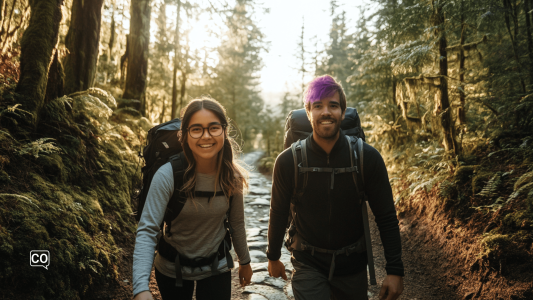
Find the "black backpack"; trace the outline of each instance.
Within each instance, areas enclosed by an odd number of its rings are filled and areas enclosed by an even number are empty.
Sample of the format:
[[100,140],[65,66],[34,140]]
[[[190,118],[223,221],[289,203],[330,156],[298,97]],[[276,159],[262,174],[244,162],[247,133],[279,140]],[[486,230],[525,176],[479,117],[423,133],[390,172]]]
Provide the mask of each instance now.
[[[298,140],[302,140],[308,137],[312,132],[312,127],[307,117],[305,109],[300,109],[289,112],[286,120],[284,142],[284,149],[290,148],[291,144]],[[344,120],[341,123],[341,129],[345,135],[362,138],[365,142],[365,135],[361,125],[360,119],[356,109],[347,106]]]
[[[289,250],[293,249],[292,238],[296,233],[296,228],[293,221],[293,213],[295,213],[296,204],[303,194],[306,186],[309,172],[330,172],[333,180],[335,174],[350,172],[354,175],[354,179],[361,202],[365,237],[365,241],[369,268],[370,282],[371,286],[376,284],[375,273],[371,243],[367,207],[366,202],[367,200],[364,188],[363,167],[363,146],[365,139],[359,116],[355,108],[347,107],[344,120],[341,123],[340,128],[346,136],[349,142],[351,155],[351,166],[344,168],[319,168],[310,166],[307,157],[305,140],[312,132],[312,127],[306,113],[305,109],[293,110],[288,114],[285,127],[284,148],[286,149],[290,147],[293,155],[295,171],[295,184],[291,201],[291,213],[287,224],[288,230],[287,234],[286,245]],[[334,259],[330,271],[330,279],[332,278],[334,265]],[[309,248],[318,249],[312,246]],[[327,251],[333,253],[337,251]]]
[[[183,154],[183,150],[180,143],[177,135],[181,126],[181,120],[177,118],[154,127],[148,131],[147,139],[147,143],[143,150],[142,157],[145,163],[141,170],[142,174],[142,184],[139,192],[136,196],[137,204],[137,211],[135,215],[137,222],[140,220],[147,196],[153,177],[160,167],[170,161],[172,164],[175,181],[175,188],[180,188],[183,184],[183,175],[187,166],[187,162]],[[180,193],[173,193],[173,199],[175,194],[177,197]],[[169,201],[169,203],[176,201]]]

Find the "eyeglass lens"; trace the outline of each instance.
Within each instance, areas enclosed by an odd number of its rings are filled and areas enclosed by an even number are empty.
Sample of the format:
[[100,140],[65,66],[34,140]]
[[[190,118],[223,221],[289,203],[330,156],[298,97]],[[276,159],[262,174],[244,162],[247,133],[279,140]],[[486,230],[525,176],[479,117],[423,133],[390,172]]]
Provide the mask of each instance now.
[[195,139],[202,137],[204,134],[204,129],[208,129],[209,134],[214,137],[220,136],[222,134],[223,130],[223,129],[222,125],[217,124],[213,124],[206,128],[199,126],[193,126],[189,128],[189,133],[192,138],[197,138]]

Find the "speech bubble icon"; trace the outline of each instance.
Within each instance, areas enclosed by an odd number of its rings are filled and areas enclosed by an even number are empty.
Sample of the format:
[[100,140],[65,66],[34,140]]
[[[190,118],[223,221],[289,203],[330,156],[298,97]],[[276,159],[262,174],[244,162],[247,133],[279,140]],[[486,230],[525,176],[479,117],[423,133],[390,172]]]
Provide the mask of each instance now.
[[42,267],[48,270],[48,266],[50,265],[50,254],[48,250],[31,250],[30,253],[30,266],[35,267]]

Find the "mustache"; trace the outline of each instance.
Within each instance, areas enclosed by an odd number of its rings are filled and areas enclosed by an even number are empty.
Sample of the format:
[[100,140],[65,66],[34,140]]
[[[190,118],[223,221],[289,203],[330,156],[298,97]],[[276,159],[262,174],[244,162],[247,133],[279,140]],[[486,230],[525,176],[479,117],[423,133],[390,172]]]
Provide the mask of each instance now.
[[317,122],[326,121],[331,121],[332,123],[336,123],[336,120],[332,118],[320,118],[322,119],[318,119]]

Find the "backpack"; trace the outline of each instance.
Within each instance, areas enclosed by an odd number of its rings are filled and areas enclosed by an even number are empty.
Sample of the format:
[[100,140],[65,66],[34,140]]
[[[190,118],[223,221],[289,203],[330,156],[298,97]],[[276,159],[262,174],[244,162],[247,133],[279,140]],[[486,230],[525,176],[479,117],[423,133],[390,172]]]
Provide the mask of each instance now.
[[172,164],[175,179],[181,178],[181,185],[179,181],[175,187],[181,187],[183,184],[183,175],[187,166],[187,162],[184,156],[182,147],[177,135],[181,127],[181,120],[177,118],[167,122],[157,125],[149,130],[147,136],[147,143],[143,150],[141,157],[145,163],[141,170],[142,176],[142,184],[139,193],[134,197],[137,203],[137,211],[135,215],[137,222],[140,220],[147,196],[153,177],[160,167],[170,161]]
[[[184,175],[188,165],[180,142],[178,138],[178,133],[181,127],[181,120],[177,118],[170,121],[163,123],[152,128],[148,131],[147,142],[140,157],[144,159],[145,165],[141,168],[142,178],[142,185],[139,192],[133,196],[137,203],[137,211],[134,216],[139,223],[153,177],[160,167],[169,162],[171,163],[174,181],[174,190],[166,208],[163,221],[160,225],[160,229],[163,235],[171,236],[171,221],[178,217],[185,204],[187,196],[180,190],[184,183]],[[218,266],[218,259],[217,252],[211,257],[198,259],[180,263],[180,260],[186,260],[178,252],[161,237],[157,246],[158,251],[165,259],[176,262],[176,286],[182,286],[181,264],[194,267],[200,266],[204,263]],[[227,258],[228,268],[234,268],[233,260],[229,252],[232,246],[231,239],[231,235],[233,231],[229,222],[229,213],[230,209],[229,207],[224,222],[224,226],[226,230],[226,235],[218,250],[224,252]],[[207,197],[209,202],[211,197],[224,195],[223,191],[217,191],[216,193],[203,191],[194,191],[195,197]],[[233,196],[229,199],[230,208],[232,203]]]
[[[366,203],[367,199],[364,188],[363,167],[363,145],[366,140],[356,108],[346,108],[345,118],[341,123],[340,128],[346,136],[350,146],[351,159],[351,163],[350,167],[342,168],[320,168],[309,166],[306,151],[306,138],[312,133],[312,127],[306,113],[305,109],[294,110],[290,112],[286,119],[284,144],[285,148],[291,147],[294,163],[295,173],[295,183],[293,193],[291,200],[291,213],[289,217],[287,228],[288,228],[285,245],[289,251],[296,250],[309,250],[332,254],[332,263],[330,269],[329,280],[331,280],[333,275],[335,264],[335,255],[343,253],[363,252],[365,244],[367,253],[370,279],[370,285],[376,285],[375,273],[370,234],[367,207]],[[352,173],[353,177],[359,196],[362,212],[364,228],[364,240],[358,242],[338,250],[331,250],[318,248],[308,244],[297,235],[294,219],[297,216],[296,211],[297,204],[302,196],[307,185],[308,177],[308,172],[328,172],[332,174],[332,179],[331,183],[333,188],[335,174],[346,173]]]
[[[302,140],[308,137],[312,132],[312,127],[307,117],[306,110],[304,109],[290,111],[286,119],[284,142],[284,149],[290,148],[291,144],[298,140]],[[344,120],[342,120],[340,127],[344,134],[350,136],[355,136],[361,138],[365,141],[365,135],[361,125],[360,119],[356,109],[347,106]]]

